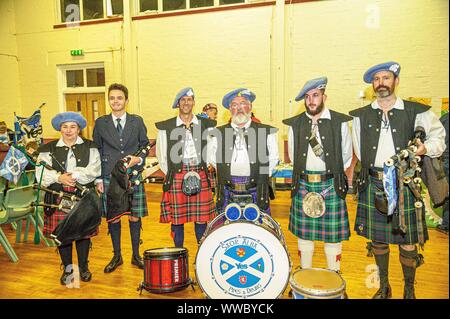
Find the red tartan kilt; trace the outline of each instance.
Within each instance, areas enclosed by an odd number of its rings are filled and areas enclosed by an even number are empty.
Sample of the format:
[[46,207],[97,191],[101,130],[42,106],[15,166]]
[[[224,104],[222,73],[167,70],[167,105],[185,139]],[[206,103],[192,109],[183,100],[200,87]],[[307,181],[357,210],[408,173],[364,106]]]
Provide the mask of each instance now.
[[[56,209],[54,213],[50,216],[49,216],[44,213],[44,220],[43,235],[50,238],[51,233],[53,232],[59,223],[65,219],[68,213],[65,212],[60,210]],[[92,234],[83,238],[85,239],[98,235],[99,231],[98,226],[96,230],[93,234]],[[73,192],[75,189],[71,187],[65,187],[63,188],[65,192]],[[57,199],[56,203],[51,203],[54,204],[59,205],[61,199]]]
[[201,181],[201,190],[198,194],[190,196],[185,195],[182,191],[182,183],[184,175],[188,171],[183,168],[182,172],[174,174],[174,178],[171,187],[168,192],[163,192],[161,206],[160,222],[162,223],[183,224],[189,222],[207,222],[213,219],[216,214],[216,210],[211,189],[208,185],[206,172],[202,170],[190,169],[196,171],[200,175]]

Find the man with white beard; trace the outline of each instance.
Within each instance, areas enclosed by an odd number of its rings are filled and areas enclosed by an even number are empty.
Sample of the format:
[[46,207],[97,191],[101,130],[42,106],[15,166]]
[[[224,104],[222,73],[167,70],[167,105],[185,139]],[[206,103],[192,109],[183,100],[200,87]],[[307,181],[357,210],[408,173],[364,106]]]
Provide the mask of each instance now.
[[223,97],[222,105],[231,112],[231,122],[217,128],[211,138],[209,153],[209,161],[217,170],[217,211],[222,212],[229,203],[238,203],[242,206],[246,204],[253,203],[257,205],[261,211],[270,214],[269,200],[274,198],[273,192],[270,187],[269,178],[274,168],[279,162],[277,139],[277,133],[278,129],[271,126],[251,121],[252,103],[256,97],[254,93],[245,88],[240,88],[230,92]]

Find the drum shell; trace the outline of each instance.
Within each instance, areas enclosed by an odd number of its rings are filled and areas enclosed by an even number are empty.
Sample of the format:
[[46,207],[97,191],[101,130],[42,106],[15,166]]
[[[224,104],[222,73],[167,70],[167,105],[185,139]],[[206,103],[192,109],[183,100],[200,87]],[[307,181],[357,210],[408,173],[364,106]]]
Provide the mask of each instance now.
[[183,248],[176,249],[172,248],[157,248],[144,251],[144,280],[142,284],[143,288],[150,292],[157,293],[164,293],[177,291],[186,288],[191,282],[189,275],[188,253],[187,249]]
[[[290,286],[292,290],[292,298],[295,299],[345,299],[345,290],[346,284],[342,277],[338,274],[332,271],[327,269],[317,268],[313,268],[309,269],[299,269],[292,273],[290,280]],[[303,271],[313,272],[325,272],[334,277],[334,280],[341,281],[341,283],[338,287],[334,287],[338,285],[333,285],[333,287],[321,287],[322,286],[319,282],[317,286],[313,288],[304,286],[301,282],[296,281],[297,274]],[[310,278],[314,276],[309,276]]]

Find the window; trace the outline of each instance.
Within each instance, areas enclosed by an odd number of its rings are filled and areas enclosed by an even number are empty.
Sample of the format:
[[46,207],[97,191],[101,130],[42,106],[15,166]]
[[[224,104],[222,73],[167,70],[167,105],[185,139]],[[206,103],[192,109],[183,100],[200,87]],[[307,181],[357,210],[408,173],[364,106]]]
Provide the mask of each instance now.
[[105,70],[103,64],[95,63],[96,64],[77,65],[73,65],[65,67],[63,71],[65,76],[64,84],[65,82],[65,88],[75,89],[78,88],[97,88],[105,86]]
[[119,15],[123,15],[123,0],[59,0],[60,14],[61,22],[65,23],[70,22],[83,21],[88,20],[103,19],[112,16]]
[[66,73],[66,83],[67,87],[73,88],[78,87],[83,87],[84,85],[84,81],[83,70],[67,70]]
[[87,87],[98,87],[105,86],[105,75],[104,68],[94,68],[90,69],[86,69],[87,85]]
[[181,10],[192,9],[210,7],[216,7],[224,5],[237,4],[242,4],[251,2],[251,0],[139,0],[139,6],[140,12],[147,12],[151,11],[156,12],[160,12]]

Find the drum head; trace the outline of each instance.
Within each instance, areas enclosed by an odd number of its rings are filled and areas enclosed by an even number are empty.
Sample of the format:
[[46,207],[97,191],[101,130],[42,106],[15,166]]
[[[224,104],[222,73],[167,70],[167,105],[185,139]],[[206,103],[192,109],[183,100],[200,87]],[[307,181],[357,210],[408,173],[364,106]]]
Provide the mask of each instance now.
[[207,236],[200,246],[196,258],[196,276],[200,287],[207,296],[214,299],[225,298],[258,298],[273,299],[279,297],[284,291],[289,280],[290,266],[289,256],[285,247],[275,235],[266,229],[250,222],[244,221],[239,221],[222,226]]
[[342,292],[345,288],[345,282],[341,276],[335,272],[327,269],[313,268],[309,269],[299,269],[293,273],[290,280],[290,284],[293,290],[301,294],[305,293],[316,296],[325,296],[334,295],[337,293]]
[[255,221],[259,218],[260,214],[260,212],[259,208],[256,204],[250,203],[252,204],[248,204],[244,207],[243,214],[245,219],[251,221]]
[[158,248],[146,250],[144,252],[144,256],[158,256],[175,255],[182,254],[187,252],[187,249],[185,248],[169,247],[166,247],[162,248]]
[[225,215],[226,218],[230,221],[236,221],[240,219],[242,212],[240,206],[236,203],[231,203],[227,205],[224,211]]

